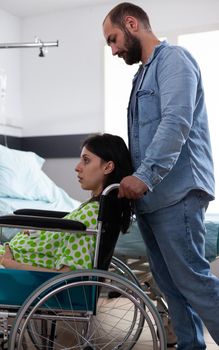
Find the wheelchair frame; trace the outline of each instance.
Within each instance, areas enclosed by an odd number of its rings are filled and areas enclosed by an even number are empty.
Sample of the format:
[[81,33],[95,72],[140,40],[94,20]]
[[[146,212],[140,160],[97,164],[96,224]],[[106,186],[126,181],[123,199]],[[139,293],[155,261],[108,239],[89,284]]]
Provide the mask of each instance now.
[[[22,305],[14,305],[3,304],[0,298],[0,332],[2,336],[1,349],[18,350],[32,349],[43,350],[74,349],[97,350],[120,349],[129,350],[133,348],[137,348],[142,344],[144,349],[165,350],[166,346],[165,333],[163,323],[155,305],[141,287],[138,281],[129,268],[118,259],[112,258],[111,266],[114,272],[100,269],[100,258],[101,241],[108,214],[99,214],[97,230],[86,229],[83,224],[63,219],[51,217],[54,213],[49,217],[39,217],[17,214],[0,217],[0,226],[16,227],[35,230],[41,228],[48,231],[57,231],[80,232],[86,234],[97,234],[94,262],[94,270],[80,270],[64,273],[30,272],[35,275],[45,276],[45,281],[32,291],[29,296],[24,298]],[[102,193],[99,213],[101,213],[110,192],[116,190],[120,184],[114,184],[107,187]],[[25,274],[26,271],[5,269],[13,275]],[[10,327],[11,317],[14,321]],[[0,273],[5,273],[3,268]]]

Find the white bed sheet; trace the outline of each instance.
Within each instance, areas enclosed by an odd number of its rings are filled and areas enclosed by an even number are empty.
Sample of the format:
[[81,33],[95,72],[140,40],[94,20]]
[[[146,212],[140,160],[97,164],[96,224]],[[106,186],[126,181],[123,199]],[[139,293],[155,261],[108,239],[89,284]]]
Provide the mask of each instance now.
[[71,198],[60,189],[60,193],[57,199],[53,202],[47,202],[38,200],[36,201],[21,199],[5,197],[0,197],[0,215],[5,215],[14,211],[18,209],[28,208],[33,209],[57,210],[60,211],[71,211],[78,207],[80,204],[80,202]]
[[[0,216],[9,214],[13,212],[18,209],[38,209],[51,210],[66,211],[70,212],[79,206],[80,202],[76,200],[69,197],[65,192],[60,189],[59,200],[52,203],[45,202],[41,201],[33,201],[21,199],[13,198],[0,198]],[[20,231],[20,229],[7,227],[0,227],[0,241],[2,242],[9,241],[16,233]]]
[[[59,188],[57,191],[58,197],[57,195],[57,200],[51,203],[43,201],[35,201],[27,200],[12,198],[6,198],[0,197],[0,216],[9,214],[13,212],[18,209],[41,209],[45,210],[64,211],[70,212],[79,206],[80,202],[69,197],[66,192]],[[9,240],[20,230],[15,228],[0,227],[0,241],[4,242]]]

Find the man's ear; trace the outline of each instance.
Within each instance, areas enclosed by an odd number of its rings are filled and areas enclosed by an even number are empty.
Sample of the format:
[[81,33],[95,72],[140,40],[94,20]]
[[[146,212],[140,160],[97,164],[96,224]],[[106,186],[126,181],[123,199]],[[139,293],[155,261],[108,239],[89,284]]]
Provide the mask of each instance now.
[[126,27],[130,32],[134,32],[138,31],[139,25],[138,21],[135,17],[131,16],[127,16],[124,18],[124,22]]
[[114,170],[115,166],[113,161],[108,161],[105,167],[104,173],[105,175],[109,174]]

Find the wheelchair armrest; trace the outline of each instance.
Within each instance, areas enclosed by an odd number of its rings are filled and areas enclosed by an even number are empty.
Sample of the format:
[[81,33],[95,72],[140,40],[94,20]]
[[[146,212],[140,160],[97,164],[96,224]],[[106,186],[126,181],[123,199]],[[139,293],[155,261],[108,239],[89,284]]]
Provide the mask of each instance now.
[[15,215],[14,214],[10,215],[0,216],[0,226],[13,227],[31,229],[41,229],[50,231],[54,230],[55,231],[86,231],[86,227],[83,223],[76,221],[57,218],[39,217],[27,215]]
[[17,215],[23,215],[34,216],[49,217],[62,218],[68,214],[69,214],[68,212],[60,211],[43,210],[39,209],[29,209],[23,208],[25,209],[19,209],[14,211],[13,213]]

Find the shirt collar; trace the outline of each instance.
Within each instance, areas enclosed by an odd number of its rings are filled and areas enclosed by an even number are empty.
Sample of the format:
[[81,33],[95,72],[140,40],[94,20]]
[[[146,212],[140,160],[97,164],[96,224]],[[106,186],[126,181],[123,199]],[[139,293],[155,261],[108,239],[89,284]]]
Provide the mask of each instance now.
[[150,64],[157,55],[161,49],[169,45],[167,42],[168,41],[163,40],[165,41],[161,41],[159,45],[155,46],[155,47],[151,55],[148,59],[146,63],[142,66],[146,66]]
[[140,64],[138,69],[134,76],[133,81],[134,83],[135,81],[142,70],[143,69],[147,68],[147,67],[153,60],[157,55],[161,49],[169,45],[167,42],[168,41],[163,40],[165,41],[161,41],[160,44],[155,46],[153,51],[151,55],[148,59],[146,63],[144,64]]

